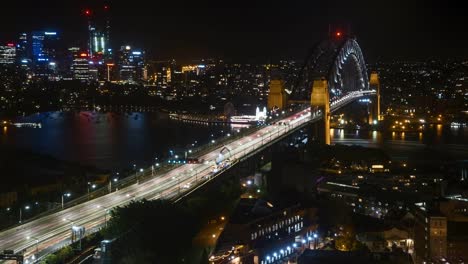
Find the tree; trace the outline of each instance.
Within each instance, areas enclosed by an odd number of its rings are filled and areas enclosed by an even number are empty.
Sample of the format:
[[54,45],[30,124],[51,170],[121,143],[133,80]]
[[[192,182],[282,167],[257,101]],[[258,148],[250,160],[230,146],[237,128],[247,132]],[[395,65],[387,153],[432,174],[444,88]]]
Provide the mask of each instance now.
[[104,233],[107,238],[112,238],[117,237],[117,239],[112,245],[112,259],[118,263],[181,263],[183,259],[191,247],[192,243],[192,239],[198,230],[200,224],[196,217],[185,208],[167,201],[156,200],[158,201],[148,201],[134,202],[126,206],[115,209],[111,212],[112,216]]

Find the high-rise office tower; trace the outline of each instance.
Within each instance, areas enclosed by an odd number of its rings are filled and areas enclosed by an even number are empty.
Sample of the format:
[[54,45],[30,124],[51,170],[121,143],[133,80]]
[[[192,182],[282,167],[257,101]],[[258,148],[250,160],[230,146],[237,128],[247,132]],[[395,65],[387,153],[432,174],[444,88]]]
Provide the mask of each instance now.
[[23,65],[27,66],[31,64],[31,57],[30,55],[31,53],[29,49],[29,45],[28,34],[26,33],[20,33],[18,40],[18,42],[16,45],[16,55],[17,61],[22,67]]
[[120,80],[126,82],[136,82],[144,80],[146,77],[146,70],[145,65],[144,52],[140,50],[134,49],[131,46],[127,45],[126,46],[122,46],[119,52],[118,60],[119,74]]
[[110,44],[110,5],[104,1],[100,4],[95,4],[84,11],[84,14],[87,20],[88,26],[88,53],[91,58],[101,59],[105,59],[109,58],[112,54],[112,50]]
[[5,45],[0,45],[0,65],[12,65],[15,63],[16,59],[16,49],[14,44],[13,43],[9,43]]
[[88,33],[88,54],[90,71],[92,78],[101,81],[107,79],[106,65],[112,63],[112,49],[110,43],[110,5],[105,1],[98,1],[84,10],[84,15],[87,19]]
[[59,46],[59,38],[57,32],[49,31],[33,31],[31,35],[32,58],[32,62],[33,70],[35,76],[41,78],[47,78],[51,79],[57,76],[57,53]]
[[90,79],[89,62],[88,57],[88,53],[84,50],[78,47],[72,47],[68,49],[70,53],[71,58],[70,71],[72,75],[72,79],[85,81]]

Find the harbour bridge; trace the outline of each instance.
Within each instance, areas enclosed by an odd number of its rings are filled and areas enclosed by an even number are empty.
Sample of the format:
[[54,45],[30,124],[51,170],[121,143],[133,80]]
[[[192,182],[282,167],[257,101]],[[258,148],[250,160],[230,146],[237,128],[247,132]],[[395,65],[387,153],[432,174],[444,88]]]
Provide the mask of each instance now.
[[[376,98],[369,122],[376,122],[381,119],[380,112],[380,83],[376,73],[371,73],[369,77],[362,52],[355,38],[342,36],[335,36],[317,44],[304,62],[298,79],[290,89],[286,89],[284,80],[277,78],[270,81],[270,92],[268,98],[268,109],[280,110],[287,108],[289,104],[304,104],[302,108],[293,113],[287,112],[268,125],[255,128],[241,136],[211,147],[209,151],[200,154],[198,158],[205,162],[196,164],[182,164],[157,174],[152,167],[140,172],[135,182],[124,187],[113,190],[102,196],[60,210],[0,232],[0,250],[7,250],[10,254],[0,255],[9,257],[20,254],[16,261],[33,263],[50,253],[76,240],[73,230],[86,230],[87,235],[97,231],[104,226],[109,217],[108,213],[112,208],[125,205],[134,200],[149,199],[169,199],[175,202],[222,174],[225,170],[235,166],[240,162],[270,146],[299,130],[314,123],[320,125],[322,132],[320,139],[324,144],[330,144],[330,117],[331,113],[362,97],[374,96]],[[214,171],[212,166],[219,159],[220,153],[228,149],[230,161]],[[140,178],[146,178],[140,182]]]

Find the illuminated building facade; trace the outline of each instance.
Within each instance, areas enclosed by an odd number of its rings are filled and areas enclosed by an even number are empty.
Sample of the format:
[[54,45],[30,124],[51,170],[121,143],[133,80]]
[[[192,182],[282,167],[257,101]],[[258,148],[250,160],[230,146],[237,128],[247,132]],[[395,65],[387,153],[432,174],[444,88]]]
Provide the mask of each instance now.
[[16,54],[17,62],[23,67],[28,67],[28,69],[31,63],[29,46],[28,35],[27,33],[20,33],[18,40],[18,42],[16,45]]
[[120,81],[125,82],[138,82],[146,79],[146,69],[144,59],[144,52],[140,50],[134,49],[131,46],[127,45],[126,46],[122,46],[119,52],[118,63],[119,69],[119,73]]
[[70,67],[70,71],[72,75],[72,79],[79,80],[89,80],[90,78],[89,64],[88,55],[86,51],[78,47],[71,47],[73,48],[69,48],[69,53],[70,51],[72,61]]
[[32,60],[34,74],[36,77],[54,79],[57,75],[57,53],[59,41],[59,37],[57,32],[49,31],[34,31],[31,36]]
[[88,26],[88,48],[87,55],[88,53],[90,71],[92,78],[98,80],[107,80],[107,64],[112,63],[112,49],[110,43],[110,5],[104,2],[93,6],[85,10],[84,14],[87,20]]
[[8,45],[0,46],[0,65],[11,65],[15,63],[16,57],[16,49],[14,44],[12,43],[10,43],[6,44]]

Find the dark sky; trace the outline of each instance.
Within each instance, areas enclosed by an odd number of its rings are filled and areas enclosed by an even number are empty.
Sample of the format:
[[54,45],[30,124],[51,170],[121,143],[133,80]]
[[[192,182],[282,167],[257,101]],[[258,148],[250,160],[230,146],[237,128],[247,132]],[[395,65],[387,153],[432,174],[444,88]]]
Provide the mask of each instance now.
[[[462,7],[463,1],[378,0],[370,1],[349,1],[282,0],[264,1],[256,0],[244,1],[160,0],[115,0],[110,3],[112,14],[112,41],[115,46],[127,43],[143,47],[155,57],[185,59],[213,56],[235,59],[257,59],[266,60],[292,56],[301,59],[315,42],[326,37],[329,24],[349,24],[357,38],[368,61],[399,59],[454,58],[468,58],[468,19],[464,17],[468,10]],[[35,29],[55,29],[63,34],[67,41],[78,40],[87,26],[80,12],[89,4],[85,2],[98,2],[102,0],[9,0],[2,4],[2,14],[0,18],[0,41],[12,40],[17,32]]]

